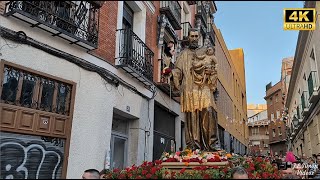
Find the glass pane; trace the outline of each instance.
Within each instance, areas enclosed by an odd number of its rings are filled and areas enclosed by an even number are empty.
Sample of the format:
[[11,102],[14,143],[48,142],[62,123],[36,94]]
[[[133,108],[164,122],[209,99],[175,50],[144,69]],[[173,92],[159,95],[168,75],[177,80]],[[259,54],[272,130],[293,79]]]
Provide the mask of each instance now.
[[22,106],[31,107],[32,101],[34,90],[34,89],[37,79],[35,76],[30,74],[24,73],[23,83],[22,86],[22,90],[21,95],[20,102]]
[[46,79],[42,79],[42,83],[41,84],[42,90],[41,101],[40,108],[45,110],[46,111],[52,111],[53,96],[54,90],[54,82],[50,80]]
[[66,99],[67,101],[68,92],[70,92],[70,87],[65,85],[61,83],[58,86],[57,103],[56,110],[57,108],[57,113],[65,114],[70,110],[66,109]]
[[1,99],[7,102],[15,102],[16,97],[17,93],[18,82],[20,74],[19,76],[19,74],[20,72],[10,67],[6,67],[5,66],[4,71],[3,87],[2,92]]
[[127,132],[128,122],[124,120],[113,119],[112,124],[112,131],[115,131],[121,133],[125,135],[127,135]]
[[113,169],[117,168],[119,169],[123,169],[125,165],[125,147],[126,141],[125,139],[121,139],[117,137],[114,137],[113,154],[112,160],[113,159],[112,165]]

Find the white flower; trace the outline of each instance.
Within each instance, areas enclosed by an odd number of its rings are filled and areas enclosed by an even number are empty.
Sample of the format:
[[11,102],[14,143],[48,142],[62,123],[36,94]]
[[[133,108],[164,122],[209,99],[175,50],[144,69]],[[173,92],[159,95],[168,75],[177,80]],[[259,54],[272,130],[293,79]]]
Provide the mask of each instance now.
[[196,151],[196,154],[199,154],[200,150],[198,149],[196,149],[195,153]]

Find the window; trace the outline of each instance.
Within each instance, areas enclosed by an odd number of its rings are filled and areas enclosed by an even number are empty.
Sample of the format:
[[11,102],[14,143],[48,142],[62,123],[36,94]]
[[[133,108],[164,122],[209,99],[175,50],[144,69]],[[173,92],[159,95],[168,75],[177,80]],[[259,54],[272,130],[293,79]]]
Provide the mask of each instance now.
[[277,136],[276,135],[275,129],[273,129],[273,137]]
[[314,48],[313,50],[313,47],[310,54],[310,58],[314,60],[315,60]]
[[281,128],[282,127],[278,127],[278,132],[280,137],[282,135]]
[[69,115],[70,111],[71,95],[71,85],[36,74],[32,73],[9,66],[5,64],[4,69],[3,87],[1,97],[1,102],[14,105],[35,109],[65,115]]
[[274,115],[275,114],[271,113],[271,121],[274,121]]
[[252,130],[252,135],[259,135],[259,128],[257,127],[253,127]]
[[269,101],[270,103],[271,106],[273,104],[272,99],[271,97]]
[[127,157],[128,129],[128,122],[125,120],[118,119],[114,117],[112,123],[112,131],[110,144],[111,146],[111,169],[116,169],[114,168],[122,169],[126,167]]
[[278,93],[275,97],[275,101],[278,102]]
[[265,134],[268,135],[269,135],[269,132],[267,128]]
[[280,118],[280,111],[278,109],[276,112],[276,117],[277,119]]

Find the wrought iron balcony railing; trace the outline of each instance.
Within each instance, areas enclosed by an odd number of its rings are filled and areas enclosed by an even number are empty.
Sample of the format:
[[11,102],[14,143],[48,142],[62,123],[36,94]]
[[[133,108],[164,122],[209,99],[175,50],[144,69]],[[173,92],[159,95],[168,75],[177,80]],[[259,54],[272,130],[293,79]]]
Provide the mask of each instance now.
[[302,106],[300,103],[297,107],[296,112],[296,116],[298,120],[302,119],[302,109],[303,111]]
[[302,113],[303,116],[306,116],[309,111],[309,104],[310,104],[308,100],[309,98],[308,96],[310,95],[306,92],[308,91],[303,91],[301,97]]
[[318,91],[319,87],[318,79],[317,74],[317,72],[315,71],[311,71],[308,78],[308,86],[309,96],[309,100],[310,102],[314,102],[317,98],[319,95]]
[[203,24],[206,29],[208,27],[206,27],[207,25],[207,14],[204,6],[206,5],[201,1],[197,1],[196,10],[196,17],[200,18],[202,22],[202,26]]
[[178,1],[160,1],[160,12],[166,15],[170,21],[170,22],[175,30],[180,30],[181,28],[181,7]]
[[95,3],[87,1],[11,1],[6,4],[6,16],[12,16],[31,24],[31,27],[37,27],[42,29],[67,40],[71,42],[71,44],[76,44],[83,47],[87,49],[94,49],[97,47],[98,43],[99,15],[99,10],[100,6]]
[[115,58],[119,61],[117,66],[122,67],[125,71],[129,73],[140,81],[147,85],[151,85],[153,81],[153,60],[154,54],[140,38],[130,29],[118,29],[117,34],[119,38],[119,55]]

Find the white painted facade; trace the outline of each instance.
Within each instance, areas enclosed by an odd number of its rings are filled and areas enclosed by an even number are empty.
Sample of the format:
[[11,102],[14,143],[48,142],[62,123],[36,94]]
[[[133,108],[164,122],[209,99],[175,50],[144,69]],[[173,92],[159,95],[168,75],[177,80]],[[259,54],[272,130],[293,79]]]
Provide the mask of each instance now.
[[[5,40],[1,37],[0,42],[1,52],[0,59],[15,63],[25,67],[52,75],[64,79],[72,81],[76,83],[76,93],[72,124],[70,146],[66,178],[71,179],[81,178],[83,171],[87,169],[94,168],[101,170],[104,168],[106,154],[110,149],[111,128],[114,108],[115,108],[127,114],[137,118],[137,120],[130,120],[129,125],[128,150],[128,165],[136,164],[140,164],[145,160],[152,161],[153,137],[154,103],[158,102],[175,113],[179,115],[176,119],[176,130],[177,148],[179,146],[181,135],[181,121],[183,117],[180,112],[180,107],[178,103],[172,100],[165,94],[158,90],[157,96],[150,101],[131,91],[121,85],[117,88],[104,80],[96,73],[85,70],[74,64],[27,45],[18,44],[9,40]],[[53,47],[83,59],[108,70],[115,74],[128,83],[136,88],[140,92],[151,99],[153,94],[140,83],[126,73],[103,60],[92,56],[83,49],[75,45],[71,45],[66,41],[57,37],[52,37],[51,34],[37,28],[31,28],[28,24],[9,16],[9,17],[0,16],[0,26],[16,31],[24,31],[27,36]],[[141,39],[145,39],[146,8],[142,2],[135,3],[138,12],[134,18],[140,25],[133,29]],[[150,129],[150,135],[145,138],[145,131]],[[127,111],[127,106],[130,106],[130,112]],[[11,47],[5,45],[7,41]],[[118,20],[118,26],[122,23]],[[119,2],[119,6],[124,3]]]

